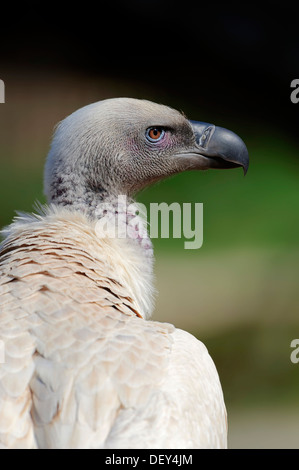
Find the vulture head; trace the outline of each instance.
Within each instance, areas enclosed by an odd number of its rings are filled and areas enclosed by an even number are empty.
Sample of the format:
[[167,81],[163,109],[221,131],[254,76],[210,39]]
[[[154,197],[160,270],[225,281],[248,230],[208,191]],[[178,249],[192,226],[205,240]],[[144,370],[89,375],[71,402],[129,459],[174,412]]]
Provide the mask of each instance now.
[[241,167],[246,173],[248,165],[248,153],[244,142],[233,132],[204,122],[190,121],[181,113],[169,107],[144,100],[124,98],[116,98],[93,103],[78,110],[62,121],[58,126],[54,135],[45,170],[45,191],[49,202],[62,205],[74,205],[93,208],[103,199],[120,195],[132,196],[143,187],[168,176],[187,170],[200,170]]

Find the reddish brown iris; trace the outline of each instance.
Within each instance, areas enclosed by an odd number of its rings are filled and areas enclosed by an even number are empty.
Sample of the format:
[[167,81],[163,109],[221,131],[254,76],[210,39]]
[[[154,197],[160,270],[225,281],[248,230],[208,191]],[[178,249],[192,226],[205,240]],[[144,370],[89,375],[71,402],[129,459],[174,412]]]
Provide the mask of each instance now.
[[162,130],[161,130],[157,128],[153,128],[151,129],[150,129],[148,133],[149,137],[153,140],[158,140],[160,138],[162,134]]

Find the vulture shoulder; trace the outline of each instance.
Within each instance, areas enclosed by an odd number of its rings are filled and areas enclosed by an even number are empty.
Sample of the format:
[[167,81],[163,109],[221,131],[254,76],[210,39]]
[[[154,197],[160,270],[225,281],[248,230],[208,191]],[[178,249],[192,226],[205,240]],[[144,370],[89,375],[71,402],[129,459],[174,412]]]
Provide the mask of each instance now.
[[[121,256],[115,269],[114,249],[125,240],[98,240],[93,224],[80,215],[67,211],[49,211],[46,216],[24,217],[8,228],[7,237],[1,247],[0,282],[1,307],[0,324],[1,338],[5,343],[5,362],[0,369],[0,440],[2,447],[91,448],[221,447],[225,441],[226,431],[223,427],[225,408],[217,371],[204,345],[191,335],[168,324],[144,320],[139,313],[149,308],[151,293],[143,306],[138,298],[138,285],[133,285],[128,266],[129,252],[126,257],[126,270]],[[139,272],[135,262],[134,278],[144,285],[150,275],[141,263]],[[201,418],[210,407],[214,410],[210,418],[216,423],[204,422]],[[113,270],[109,255],[114,257]],[[213,425],[218,431],[212,434]],[[109,243],[104,249],[99,245]],[[135,261],[136,249],[132,255]]]

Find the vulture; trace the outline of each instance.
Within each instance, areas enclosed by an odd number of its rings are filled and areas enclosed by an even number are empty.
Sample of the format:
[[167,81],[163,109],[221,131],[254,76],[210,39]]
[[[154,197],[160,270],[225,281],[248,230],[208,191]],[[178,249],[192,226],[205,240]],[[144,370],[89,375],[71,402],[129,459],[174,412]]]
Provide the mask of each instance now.
[[[0,246],[0,340],[4,348],[4,359],[0,364],[0,448],[43,448],[162,449],[227,448],[227,425],[225,404],[217,370],[204,344],[190,334],[169,324],[150,320],[153,307],[153,249],[145,221],[136,222],[133,198],[139,190],[159,180],[184,171],[242,167],[245,173],[248,166],[248,153],[243,140],[229,130],[207,123],[188,120],[184,114],[169,107],[149,101],[130,98],[111,98],[87,105],[68,116],[56,127],[45,166],[44,185],[47,203],[31,214],[19,213],[10,225],[2,230],[3,241]],[[118,218],[124,227],[131,227],[126,236],[111,235],[101,222]],[[131,205],[118,206],[119,196],[125,196]]]

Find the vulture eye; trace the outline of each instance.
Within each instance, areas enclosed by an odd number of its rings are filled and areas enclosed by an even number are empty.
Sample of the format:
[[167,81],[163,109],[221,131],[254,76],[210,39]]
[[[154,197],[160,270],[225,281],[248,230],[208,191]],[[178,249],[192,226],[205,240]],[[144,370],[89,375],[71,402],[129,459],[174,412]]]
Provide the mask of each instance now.
[[164,136],[165,135],[165,131],[160,127],[151,127],[146,130],[146,137],[148,141],[154,143],[160,141]]

